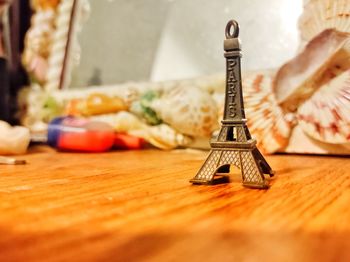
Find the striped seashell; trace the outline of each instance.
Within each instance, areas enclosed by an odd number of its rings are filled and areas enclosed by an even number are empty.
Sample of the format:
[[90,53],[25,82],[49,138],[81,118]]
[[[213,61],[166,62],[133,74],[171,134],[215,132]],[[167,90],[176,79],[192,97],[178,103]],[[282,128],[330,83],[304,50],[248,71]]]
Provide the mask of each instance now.
[[263,71],[261,72],[251,72],[244,76],[242,81],[246,115],[247,117],[247,123],[251,133],[257,140],[259,148],[265,153],[272,153],[280,150],[287,145],[292,127],[291,121],[287,121],[287,118],[278,104],[275,96],[272,90],[272,84],[274,73],[273,71]]
[[299,20],[299,28],[302,40],[307,42],[324,30],[332,28],[342,32],[350,32],[350,0],[309,0],[304,3],[304,10]]
[[349,69],[322,86],[311,98],[298,108],[297,115],[298,123],[306,134],[319,141],[334,144],[350,144],[350,69]]

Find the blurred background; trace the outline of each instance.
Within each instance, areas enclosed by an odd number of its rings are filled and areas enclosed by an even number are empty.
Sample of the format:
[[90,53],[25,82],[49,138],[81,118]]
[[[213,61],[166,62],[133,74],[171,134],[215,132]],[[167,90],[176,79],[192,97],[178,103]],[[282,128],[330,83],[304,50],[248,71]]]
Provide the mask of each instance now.
[[24,47],[24,40],[26,31],[29,27],[31,14],[30,4],[29,1],[9,0],[1,0],[0,3],[0,119],[15,122],[16,105],[17,93],[19,89],[27,83],[27,76],[21,64],[21,57]]
[[[225,85],[225,61],[223,57],[224,30],[228,21],[232,19],[238,20],[243,51],[242,68],[242,82],[248,119],[252,119],[248,126],[269,153],[277,152],[321,153],[343,154],[349,152],[349,89],[350,47],[349,43],[350,21],[350,2],[345,0],[332,1],[324,0],[309,1],[305,0],[215,0],[129,0],[34,0],[28,1],[0,1],[1,28],[0,32],[0,118],[11,124],[20,124],[30,129],[31,135],[47,131],[48,124],[57,117],[68,116],[80,117],[107,122],[116,131],[142,137],[157,147],[172,148],[179,146],[188,146],[199,137],[204,139],[206,148],[208,139],[217,128],[222,116]],[[206,106],[208,110],[202,112],[197,110]],[[275,143],[271,143],[270,135],[274,135]],[[184,136],[182,141],[177,140],[177,135]],[[161,147],[157,139],[163,139]],[[198,132],[197,128],[202,128],[203,133]],[[205,114],[210,111],[210,118]]]
[[277,67],[295,55],[298,44],[297,20],[302,11],[302,0],[267,0],[263,1],[255,0],[221,0],[213,1],[191,0],[151,0],[147,1],[105,0],[101,1],[90,1],[90,9],[81,31],[78,36],[78,41],[81,47],[81,64],[73,71],[71,87],[84,87],[88,85],[113,84],[129,81],[153,81],[181,79],[216,73],[224,71],[223,53],[222,49],[225,25],[227,21],[234,18],[240,23],[241,29],[240,35],[244,50],[243,70],[251,70]]

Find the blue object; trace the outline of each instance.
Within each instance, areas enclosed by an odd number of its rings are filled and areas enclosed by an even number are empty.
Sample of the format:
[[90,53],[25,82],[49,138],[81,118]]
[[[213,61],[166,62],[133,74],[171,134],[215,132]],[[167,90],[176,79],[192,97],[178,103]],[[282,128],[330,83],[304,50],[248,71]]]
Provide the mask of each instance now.
[[58,117],[54,119],[49,123],[48,128],[47,142],[50,146],[55,147],[57,147],[58,140],[61,130],[60,131],[60,126],[63,120],[67,118],[68,117]]

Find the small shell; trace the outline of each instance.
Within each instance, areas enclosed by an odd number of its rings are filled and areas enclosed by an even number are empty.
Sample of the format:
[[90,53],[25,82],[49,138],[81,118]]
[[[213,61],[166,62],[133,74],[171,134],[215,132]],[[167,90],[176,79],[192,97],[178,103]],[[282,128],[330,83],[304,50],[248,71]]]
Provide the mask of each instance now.
[[314,95],[299,108],[297,114],[298,122],[304,132],[313,138],[323,142],[335,144],[343,144],[350,143],[350,70],[348,70],[321,87]]
[[252,136],[256,138],[258,143],[258,147],[265,153],[272,153],[277,151],[287,145],[291,130],[291,124],[286,119],[282,110],[278,105],[275,96],[272,91],[272,83],[274,72],[270,71],[263,72],[248,73],[250,74],[243,76],[243,90],[245,106],[245,110],[247,118],[247,123]]
[[215,102],[208,92],[195,87],[181,85],[164,91],[160,98],[153,101],[150,106],[164,122],[168,124],[179,132],[191,136],[209,137],[211,135],[212,131],[218,128],[217,113],[217,107]]
[[305,3],[303,12],[299,20],[299,27],[301,35],[302,40],[307,42],[318,34],[326,29],[332,28],[338,31],[343,32],[350,32],[350,0],[310,0]]

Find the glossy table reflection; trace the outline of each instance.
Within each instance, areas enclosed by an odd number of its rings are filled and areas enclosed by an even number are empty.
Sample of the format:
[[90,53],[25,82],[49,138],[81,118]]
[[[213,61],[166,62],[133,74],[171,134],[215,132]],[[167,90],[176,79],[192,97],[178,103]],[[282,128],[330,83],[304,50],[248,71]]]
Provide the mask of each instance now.
[[269,191],[255,190],[243,188],[234,173],[232,183],[213,186],[193,186],[187,181],[196,173],[207,153],[193,150],[178,150],[167,152],[155,150],[116,152],[101,154],[81,154],[59,153],[46,147],[33,147],[25,158],[29,163],[24,166],[0,166],[0,261],[199,261],[350,261],[350,162],[348,158],[288,155],[266,156],[269,163],[278,172]]

